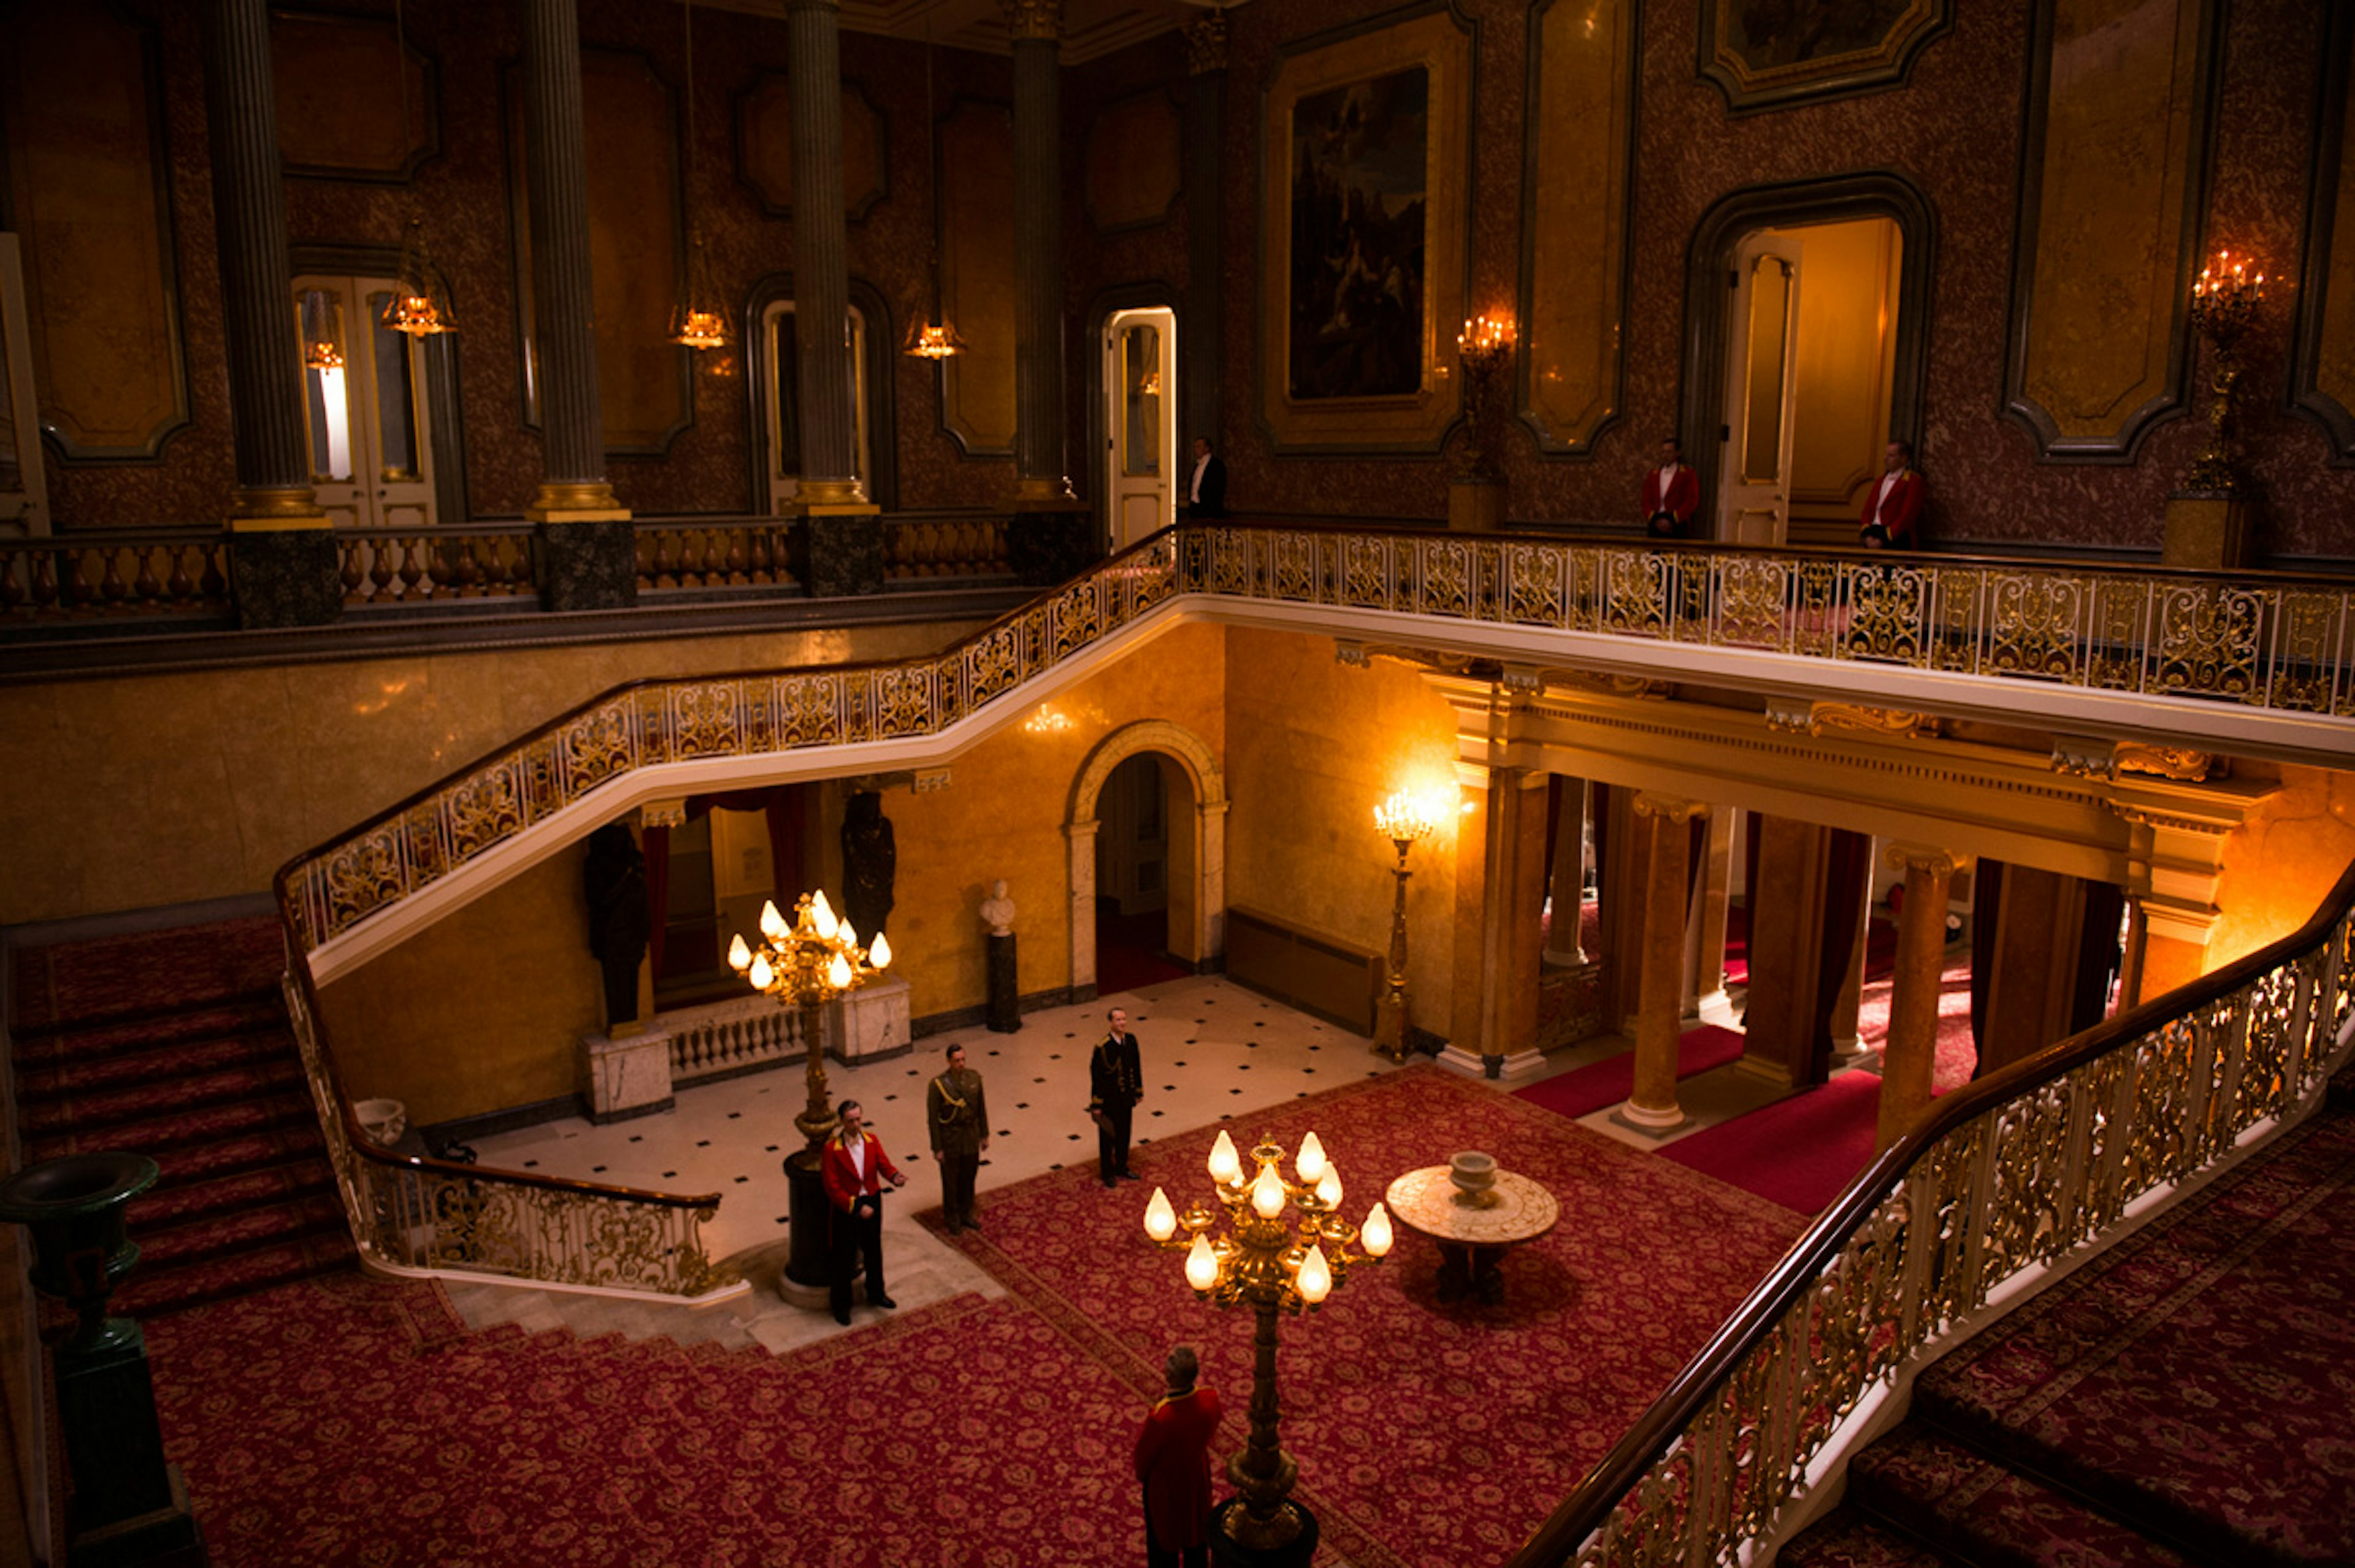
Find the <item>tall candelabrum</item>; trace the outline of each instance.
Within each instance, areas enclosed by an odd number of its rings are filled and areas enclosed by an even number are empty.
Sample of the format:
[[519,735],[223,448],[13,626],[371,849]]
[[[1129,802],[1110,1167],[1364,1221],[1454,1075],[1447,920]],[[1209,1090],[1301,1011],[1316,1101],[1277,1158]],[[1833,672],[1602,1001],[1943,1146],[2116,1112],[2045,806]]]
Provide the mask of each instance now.
[[[1163,1189],[1156,1187],[1146,1210],[1145,1229],[1156,1245],[1185,1253],[1184,1276],[1199,1299],[1220,1307],[1247,1307],[1257,1316],[1249,1442],[1228,1464],[1228,1479],[1239,1493],[1214,1518],[1213,1528],[1248,1552],[1305,1563],[1316,1541],[1316,1521],[1305,1506],[1288,1499],[1297,1475],[1297,1462],[1281,1447],[1277,1371],[1277,1317],[1316,1309],[1356,1266],[1380,1261],[1394,1241],[1390,1217],[1380,1200],[1373,1204],[1361,1229],[1341,1219],[1342,1181],[1313,1131],[1303,1139],[1295,1162],[1296,1182],[1282,1175],[1283,1149],[1267,1137],[1251,1151],[1256,1172],[1246,1179],[1234,1143],[1222,1129],[1207,1160],[1219,1209],[1199,1200],[1178,1214]],[[1225,1231],[1214,1235],[1223,1210]]]
[[1464,405],[1467,443],[1460,478],[1488,482],[1497,478],[1497,467],[1489,445],[1487,417],[1492,379],[1512,356],[1515,330],[1509,318],[1482,315],[1465,322],[1457,338],[1459,362],[1464,377]]
[[755,948],[739,932],[732,938],[728,955],[730,965],[754,987],[784,1006],[799,1008],[805,1054],[806,1107],[794,1120],[810,1152],[818,1151],[837,1123],[829,1101],[820,1035],[823,1005],[883,972],[892,958],[888,939],[879,932],[870,948],[861,951],[855,928],[834,913],[822,891],[800,896],[793,923],[788,926],[773,900],[764,903],[759,923],[762,939]]
[[2264,274],[2250,272],[2248,260],[2233,261],[2229,251],[2221,251],[2194,284],[2190,311],[2192,325],[2209,340],[2211,349],[2208,444],[2193,462],[2188,487],[2194,490],[2232,492],[2242,487],[2231,456],[2232,409],[2239,371],[2234,353],[2237,341],[2250,325],[2264,293]]
[[1375,807],[1374,816],[1378,830],[1390,838],[1397,853],[1391,940],[1381,1016],[1378,1022],[1375,1048],[1395,1062],[1404,1062],[1411,1050],[1410,1003],[1407,980],[1408,945],[1406,902],[1409,851],[1435,829],[1434,813],[1406,792],[1399,792]]

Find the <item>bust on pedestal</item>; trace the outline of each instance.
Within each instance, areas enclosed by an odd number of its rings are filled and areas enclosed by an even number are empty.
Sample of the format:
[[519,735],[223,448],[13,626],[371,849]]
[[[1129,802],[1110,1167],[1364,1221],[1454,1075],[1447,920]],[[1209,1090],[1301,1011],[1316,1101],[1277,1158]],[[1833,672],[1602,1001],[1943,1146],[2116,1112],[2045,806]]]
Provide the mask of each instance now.
[[1012,927],[1017,907],[1007,893],[1007,884],[1003,879],[993,881],[990,897],[979,905],[980,917],[988,925],[986,1028],[995,1032],[1017,1032],[1020,1027],[1017,940]]

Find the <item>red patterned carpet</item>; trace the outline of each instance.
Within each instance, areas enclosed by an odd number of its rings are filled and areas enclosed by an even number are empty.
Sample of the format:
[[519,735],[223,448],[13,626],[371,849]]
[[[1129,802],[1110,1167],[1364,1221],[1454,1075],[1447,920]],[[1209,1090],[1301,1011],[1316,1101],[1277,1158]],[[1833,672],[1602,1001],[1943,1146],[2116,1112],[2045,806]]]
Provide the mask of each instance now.
[[[1220,1463],[1243,1441],[1252,1319],[1194,1303],[1172,1255],[1149,1247],[1137,1219],[1153,1182],[1187,1195],[1202,1188],[1209,1131],[1140,1147],[1145,1184],[1104,1191],[1083,1166],[984,1195],[986,1233],[958,1241],[1010,1287],[1006,1298],[959,1297],[789,1355],[461,1328],[437,1288],[336,1276],[179,1313],[147,1325],[166,1438],[221,1568],[544,1564],[774,1564],[781,1568],[1098,1568],[1143,1560],[1128,1450],[1169,1343],[1196,1342],[1231,1413],[1214,1453]],[[1239,1119],[1238,1136],[1320,1131],[1360,1207],[1390,1175],[1477,1146],[1562,1197],[1561,1226],[1508,1260],[1502,1307],[1441,1306],[1428,1244],[1403,1236],[1389,1264],[1355,1275],[1319,1314],[1284,1324],[1285,1433],[1329,1542],[1319,1561],[1359,1568],[1460,1568],[1501,1561],[1687,1359],[1796,1233],[1796,1217],[1597,1137],[1494,1091],[1426,1065]]]
[[[1797,1234],[1798,1216],[1589,1133],[1548,1112],[1426,1065],[1229,1123],[1244,1147],[1270,1131],[1289,1149],[1313,1126],[1348,1185],[1345,1209],[1360,1213],[1392,1176],[1477,1147],[1542,1183],[1562,1201],[1563,1221],[1552,1233],[1507,1258],[1505,1304],[1492,1308],[1440,1304],[1435,1297],[1436,1252],[1407,1232],[1385,1266],[1355,1274],[1317,1315],[1284,1325],[1284,1431],[1328,1542],[1359,1568],[1451,1568],[1502,1561],[1655,1396]],[[1050,1174],[984,1197],[984,1232],[956,1239],[964,1251],[1146,1393],[1170,1343],[1198,1343],[1208,1379],[1228,1392],[1231,1416],[1221,1450],[1241,1445],[1252,1319],[1197,1305],[1182,1282],[1178,1256],[1153,1249],[1140,1228],[1146,1198],[1159,1184],[1181,1205],[1208,1192],[1203,1163],[1216,1131],[1155,1139],[1135,1157],[1143,1183],[1105,1192],[1089,1167]]]
[[[1630,1051],[1517,1091],[1518,1097],[1563,1116],[1576,1118],[1626,1100],[1632,1092],[1635,1056]],[[1678,1076],[1680,1081],[1739,1059],[1745,1041],[1741,1032],[1705,1023],[1684,1032],[1678,1041]]]

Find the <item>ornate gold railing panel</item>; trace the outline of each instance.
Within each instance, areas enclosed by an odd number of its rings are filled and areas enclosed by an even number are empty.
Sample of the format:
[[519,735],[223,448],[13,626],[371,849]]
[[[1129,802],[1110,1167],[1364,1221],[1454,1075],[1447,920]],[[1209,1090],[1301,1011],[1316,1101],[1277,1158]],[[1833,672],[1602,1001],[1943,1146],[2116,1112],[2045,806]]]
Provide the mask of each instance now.
[[685,1297],[700,1296],[736,1282],[734,1269],[711,1262],[701,1241],[700,1226],[716,1216],[719,1195],[677,1196],[561,1180],[430,1158],[397,1156],[361,1135],[319,1029],[303,956],[296,955],[282,988],[346,1216],[363,1257],[399,1267]]
[[1689,1568],[1734,1564],[1806,1486],[1806,1474],[1844,1419],[1930,1342],[2027,1270],[2052,1264],[2103,1236],[2138,1198],[2209,1168],[2256,1126],[2306,1109],[2318,1094],[2355,1006],[2355,867],[2301,932],[2200,981],[1940,1100],[1919,1127],[1881,1156],[1816,1223],[1703,1353],[1512,1561],[1509,1568]]

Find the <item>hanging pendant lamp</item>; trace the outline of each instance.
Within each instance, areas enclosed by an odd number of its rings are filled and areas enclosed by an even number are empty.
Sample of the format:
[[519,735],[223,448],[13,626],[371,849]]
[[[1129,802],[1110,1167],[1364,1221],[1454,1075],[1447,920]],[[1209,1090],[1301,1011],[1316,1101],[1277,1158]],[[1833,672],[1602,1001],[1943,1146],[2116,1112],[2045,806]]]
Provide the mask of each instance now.
[[[941,308],[940,261],[936,226],[930,258],[932,304],[928,317],[911,321],[901,352],[908,356],[935,361],[944,360],[964,351],[966,347]],[[928,138],[934,134],[932,70],[932,48],[928,18],[925,34],[926,69],[926,128]],[[936,187],[938,179],[938,159],[932,165]]]
[[[696,351],[724,347],[728,341],[726,320],[711,283],[708,256],[701,236],[690,229],[688,254],[669,325],[668,340]],[[691,0],[683,5],[685,33],[686,199],[691,206],[694,197],[695,143],[695,83]]]
[[[412,217],[407,224],[397,270],[395,292],[387,299],[378,320],[384,327],[413,336],[435,336],[457,331],[454,312],[425,241],[421,217]],[[406,163],[410,150],[404,17],[400,0],[395,0],[396,48],[394,62],[396,96],[400,105],[400,157]]]

